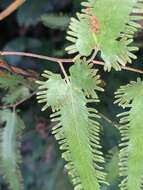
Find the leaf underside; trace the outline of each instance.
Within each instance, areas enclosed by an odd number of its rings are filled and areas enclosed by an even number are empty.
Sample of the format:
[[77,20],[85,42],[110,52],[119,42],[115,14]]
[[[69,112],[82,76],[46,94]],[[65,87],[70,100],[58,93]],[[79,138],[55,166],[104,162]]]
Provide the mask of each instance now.
[[124,112],[120,114],[119,114],[121,126],[120,125],[121,141],[120,148],[121,146],[120,155],[120,174],[123,178],[123,179],[120,185],[120,189],[123,190],[127,189],[128,190],[141,190],[143,187],[143,167],[142,163],[143,155],[143,111],[142,113],[143,107],[143,83],[141,79],[137,79],[137,82],[132,82],[129,84],[125,86],[121,86],[121,88],[117,91],[116,96],[117,99],[116,102],[117,103],[124,108],[129,108],[129,111]]
[[[100,127],[98,121],[97,123],[98,114],[96,110],[92,108],[87,107],[87,103],[93,101],[95,102],[99,100],[96,93],[91,90],[95,89],[102,90],[98,85],[100,80],[97,76],[95,72],[91,69],[91,65],[84,63],[78,62],[70,68],[70,73],[69,82],[65,81],[65,79],[62,79],[60,75],[54,74],[47,71],[42,75],[48,79],[43,82],[38,82],[40,85],[38,94],[37,99],[38,97],[40,103],[44,102],[47,104],[43,107],[45,109],[50,106],[52,107],[53,113],[51,116],[53,122],[57,122],[53,129],[53,133],[58,141],[61,150],[63,151],[62,156],[67,162],[66,167],[71,178],[73,184],[76,190],[99,190],[101,184],[105,183],[105,174],[103,170],[103,165],[104,161],[100,143]],[[76,77],[81,75],[82,81]],[[84,73],[79,72],[84,69]],[[87,94],[89,98],[87,99]],[[86,84],[89,83],[89,86]]]
[[1,168],[4,178],[9,185],[10,189],[15,190],[22,190],[23,188],[21,172],[20,173],[19,165],[21,162],[20,146],[21,138],[21,132],[24,126],[24,125],[22,121],[17,115],[15,112],[11,112],[10,110],[2,110],[4,111],[0,111],[0,119],[1,123],[5,123],[5,124],[4,128],[1,128],[0,131],[0,148],[1,152],[0,159],[0,164]]
[[[119,180],[118,177],[119,179],[119,169],[118,165],[119,159],[119,152],[117,147],[112,147],[114,148],[110,149],[109,154],[108,154],[106,159],[107,161],[106,166],[107,176],[107,180],[111,186]],[[110,190],[110,187],[109,188]]]
[[90,55],[94,49],[101,52],[101,57],[104,61],[105,65],[104,69],[110,71],[111,67],[117,70],[121,70],[121,66],[125,66],[127,63],[131,63],[136,57],[132,52],[138,50],[138,48],[131,45],[133,40],[134,34],[141,26],[136,22],[143,17],[135,13],[143,13],[143,1],[141,0],[89,0],[86,2],[81,3],[84,7],[81,13],[77,13],[77,18],[71,18],[71,20],[67,34],[67,39],[73,44],[66,48],[69,54],[79,53],[75,58],[82,56],[86,56],[86,57]]

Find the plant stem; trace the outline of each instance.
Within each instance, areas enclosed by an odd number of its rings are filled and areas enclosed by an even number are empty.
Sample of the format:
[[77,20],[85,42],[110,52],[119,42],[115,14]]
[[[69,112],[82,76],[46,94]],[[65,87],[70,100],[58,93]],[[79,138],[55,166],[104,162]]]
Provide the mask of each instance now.
[[95,58],[98,52],[98,49],[94,49],[94,51],[90,59],[86,61],[88,62],[86,63],[91,63]]
[[64,59],[52,57],[47,56],[38,54],[23,52],[14,52],[4,51],[0,51],[0,55],[3,56],[11,56],[9,55],[17,56],[32,57],[33,58],[45,60],[54,62],[58,62],[56,63],[60,62],[65,63],[63,62],[71,63],[74,61],[71,59]]
[[0,13],[0,21],[4,19],[11,14],[23,4],[26,0],[17,0],[15,1],[8,6],[5,10]]
[[[58,63],[64,75],[67,82],[67,83],[71,83],[69,81],[69,79],[65,70],[62,63],[73,63],[73,59],[66,59],[51,57],[43,55],[30,53],[24,52],[18,52],[4,51],[0,51],[0,56],[11,56],[9,55],[17,56],[21,56],[30,57],[38,59],[46,60]],[[0,109],[11,108],[15,109],[18,106],[32,97],[37,93],[35,92],[33,93],[28,97],[14,104],[2,106],[0,106]],[[143,74],[143,70],[133,68],[125,66],[120,67],[125,70],[141,74]],[[105,63],[101,61],[95,60],[93,60],[93,56],[95,57],[96,51],[95,51],[93,55],[91,60],[93,64],[104,66]]]
[[[136,73],[143,74],[143,70],[138,69],[126,66],[121,66],[122,69],[128,71],[135,72]],[[95,64],[99,65],[104,66],[104,62],[95,60],[91,61]]]
[[[30,57],[38,59],[46,60],[59,63],[59,62],[62,63],[73,63],[73,59],[66,59],[51,57],[43,55],[30,53],[22,52],[13,52],[5,51],[1,51],[0,54],[2,56],[11,56],[9,55],[17,56],[21,56]],[[143,70],[138,69],[126,66],[121,66],[122,69],[125,70],[141,74],[143,74]],[[98,65],[104,66],[104,62],[96,60],[93,60],[92,63]]]
[[34,92],[27,97],[23,99],[18,102],[17,102],[14,104],[7,105],[1,106],[0,105],[0,109],[14,108],[12,109],[15,110],[17,106],[21,105],[21,104],[30,99],[34,96],[35,96],[37,92]]
[[65,77],[67,83],[70,84],[70,82],[67,74],[65,70],[61,61],[58,62],[61,69]]

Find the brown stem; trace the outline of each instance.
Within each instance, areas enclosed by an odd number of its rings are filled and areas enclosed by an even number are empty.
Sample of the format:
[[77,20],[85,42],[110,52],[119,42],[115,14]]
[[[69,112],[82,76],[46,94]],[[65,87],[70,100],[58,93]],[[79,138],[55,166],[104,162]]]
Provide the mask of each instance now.
[[70,84],[70,82],[67,74],[62,63],[63,62],[58,61],[60,62],[58,62],[61,69],[65,77],[67,83]]
[[94,49],[94,51],[90,59],[86,61],[88,62],[86,63],[91,63],[95,58],[98,52],[98,49]]
[[46,60],[59,63],[59,62],[63,62],[64,63],[65,62],[70,63],[74,61],[71,59],[64,59],[52,57],[47,56],[38,54],[31,53],[21,52],[13,52],[5,51],[1,51],[0,54],[2,56],[11,56],[9,55],[19,56],[30,57],[38,59]]
[[[5,51],[1,51],[0,54],[2,56],[10,56],[8,55],[20,56],[31,57],[33,58],[46,60],[59,63],[59,62],[66,63],[73,63],[73,59],[66,59],[51,57],[43,55],[30,53],[22,52],[13,52]],[[125,70],[141,74],[143,74],[143,70],[133,68],[126,66],[124,66],[120,67],[124,70]],[[104,62],[100,61],[94,60],[92,62],[97,65],[99,65],[104,66]]]
[[[142,74],[143,74],[143,70],[138,69],[126,66],[121,66],[122,69],[125,70],[137,73]],[[94,62],[92,63],[99,65],[104,66],[104,62],[95,60],[91,62]]]
[[18,8],[26,1],[24,0],[15,0],[13,3],[8,6],[5,10],[0,13],[0,21],[4,19],[12,13]]
[[[43,55],[36,54],[23,52],[14,52],[4,51],[0,51],[0,55],[3,56],[7,56],[11,55],[16,56],[22,56],[35,58],[40,59],[46,60],[54,62],[57,62],[60,66],[65,76],[66,76],[64,68],[62,64],[63,63],[73,63],[73,59],[66,59],[51,57]],[[30,97],[25,98],[18,102],[14,104],[2,106],[0,106],[0,109],[12,108],[14,109],[18,106],[32,97],[37,93],[35,92],[33,93],[29,96]],[[143,74],[143,70],[133,68],[125,66],[120,67],[125,70],[130,71],[137,73]],[[96,60],[92,60],[92,63],[98,65],[104,66],[105,63],[101,61]]]

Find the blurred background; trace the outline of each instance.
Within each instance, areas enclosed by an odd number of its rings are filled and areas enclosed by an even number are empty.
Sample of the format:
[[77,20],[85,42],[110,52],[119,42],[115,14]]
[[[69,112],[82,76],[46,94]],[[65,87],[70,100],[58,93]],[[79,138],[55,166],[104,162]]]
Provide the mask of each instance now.
[[[0,22],[0,50],[17,51],[23,51],[37,53],[57,57],[68,57],[64,49],[67,45],[67,41],[65,40],[66,32],[71,16],[75,15],[75,12],[80,11],[80,0],[27,0],[18,10],[4,20]],[[67,172],[64,168],[64,162],[60,157],[61,153],[58,149],[58,146],[54,138],[51,133],[52,124],[49,119],[50,109],[43,113],[41,112],[41,108],[37,103],[35,98],[33,97],[18,107],[21,117],[24,121],[26,126],[24,131],[21,151],[23,159],[21,167],[24,183],[25,190],[73,190],[72,186],[67,176]],[[102,117],[101,121],[102,129],[101,135],[104,154],[108,161],[105,169],[108,170],[109,174],[108,178],[111,183],[111,186],[107,188],[103,187],[103,189],[107,189],[114,190],[118,189],[117,185],[119,181],[118,175],[117,156],[118,151],[117,147],[120,138],[119,133],[117,128],[118,122],[115,118],[116,114],[121,111],[117,106],[112,103],[114,98],[114,93],[119,86],[127,83],[129,80],[134,80],[141,75],[127,71],[117,72],[113,71],[110,73],[104,73],[103,68],[95,65],[95,68],[98,68],[102,79],[105,90],[104,94],[99,94],[101,102],[97,107]],[[41,60],[12,56],[6,56],[5,61],[10,65],[19,68],[30,71],[39,75],[45,68],[54,72],[60,72],[59,66],[55,63]],[[139,31],[135,37],[135,43],[139,45],[141,50],[137,53],[138,59],[134,63],[133,67],[142,68],[142,58],[143,32]],[[0,0],[0,10],[5,9],[12,1],[10,0]],[[0,190],[7,190],[7,186],[0,176]],[[0,92],[0,98],[4,97],[3,88]],[[65,65],[65,67],[68,71],[69,64]],[[0,102],[11,103],[13,102],[6,102],[6,98],[5,101]],[[107,155],[111,153],[113,157]],[[0,67],[0,71],[4,69]]]

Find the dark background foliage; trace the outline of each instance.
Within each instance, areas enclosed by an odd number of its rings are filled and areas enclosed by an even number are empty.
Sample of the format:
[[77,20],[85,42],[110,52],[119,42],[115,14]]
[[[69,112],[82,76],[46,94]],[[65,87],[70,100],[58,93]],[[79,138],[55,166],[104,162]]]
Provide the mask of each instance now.
[[[65,50],[67,43],[65,39],[67,27],[71,16],[75,15],[76,11],[80,10],[80,0],[27,0],[25,4],[14,13],[6,19],[0,22],[0,50],[17,51],[24,51],[43,54],[58,57],[67,57]],[[21,167],[24,180],[24,184],[25,190],[56,190],[60,189],[65,190],[71,190],[72,188],[65,169],[64,168],[64,162],[60,157],[60,152],[58,149],[57,143],[51,134],[51,129],[52,125],[49,119],[50,109],[42,114],[40,108],[34,97],[18,107],[20,111],[21,116],[25,122],[25,128],[23,136],[22,149],[23,163]],[[119,133],[115,126],[118,121],[115,118],[118,108],[112,103],[114,98],[114,91],[122,84],[126,84],[130,79],[134,80],[139,75],[125,71],[119,72],[104,73],[103,68],[99,66],[94,67],[100,69],[99,73],[100,73],[103,80],[103,85],[105,89],[105,93],[99,94],[101,98],[100,106],[98,106],[99,112],[105,116],[101,119],[102,129],[102,140],[105,156],[107,156],[109,150],[118,145],[119,137]],[[9,56],[4,59],[11,65],[28,70],[30,69],[40,74],[45,68],[55,72],[61,72],[57,64],[46,61],[38,60],[27,58],[13,56]],[[116,175],[111,178],[111,185],[110,189],[118,189],[116,185],[118,180]],[[134,67],[142,67],[142,57],[141,59],[142,50],[138,53],[139,59],[135,62]],[[1,11],[13,1],[9,0],[1,0],[0,7]],[[142,36],[142,32],[136,35],[136,41],[142,49],[142,44],[141,40]],[[2,178],[0,178],[0,190],[6,190],[7,186],[4,182]],[[1,98],[3,95],[3,89],[1,89]],[[117,169],[116,164],[112,170]],[[65,65],[67,71],[69,65]]]

